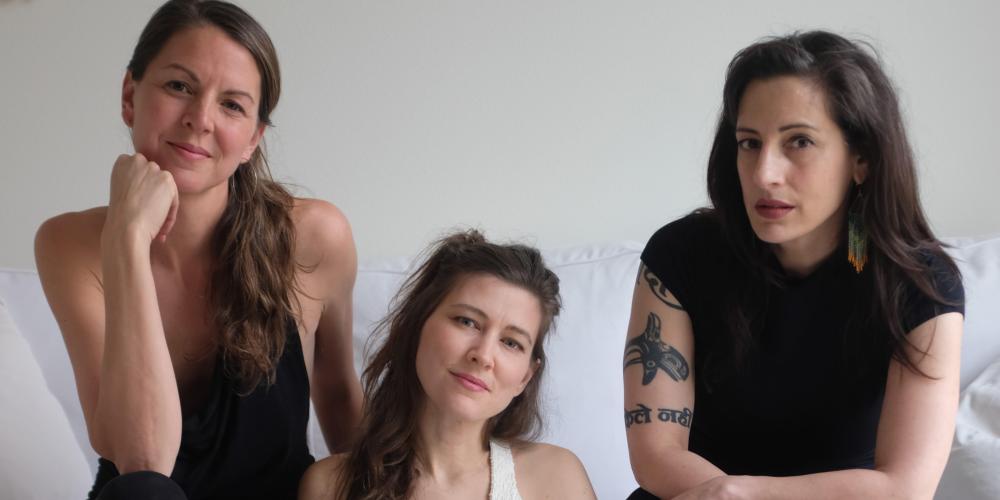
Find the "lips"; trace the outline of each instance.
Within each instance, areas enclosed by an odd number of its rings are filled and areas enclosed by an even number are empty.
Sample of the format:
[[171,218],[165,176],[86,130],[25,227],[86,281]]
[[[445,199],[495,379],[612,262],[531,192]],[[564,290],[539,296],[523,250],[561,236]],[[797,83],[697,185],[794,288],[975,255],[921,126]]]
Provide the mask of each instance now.
[[448,372],[453,376],[454,376],[459,383],[469,390],[477,392],[484,391],[490,391],[486,383],[477,377],[464,373]]
[[202,159],[211,157],[210,153],[206,150],[202,148],[192,144],[180,142],[176,142],[166,141],[170,146],[183,157],[192,160]]
[[761,199],[756,204],[754,208],[757,213],[763,217],[769,219],[779,219],[790,213],[794,206],[779,200],[767,199]]

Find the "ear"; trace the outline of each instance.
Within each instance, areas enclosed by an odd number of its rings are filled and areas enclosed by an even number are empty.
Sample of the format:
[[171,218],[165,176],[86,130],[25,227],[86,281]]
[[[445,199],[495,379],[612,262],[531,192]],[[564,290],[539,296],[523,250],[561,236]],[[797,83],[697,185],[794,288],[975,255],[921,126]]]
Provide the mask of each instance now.
[[125,73],[122,86],[122,118],[125,124],[130,128],[133,126],[134,118],[134,98],[136,81],[132,77],[131,71],[130,70]]
[[541,363],[541,359],[535,359],[530,365],[528,369],[519,386],[518,395],[520,395],[526,387],[534,375]]
[[852,172],[852,177],[856,185],[860,185],[864,183],[868,174],[868,162],[859,155],[855,157]]
[[265,125],[261,122],[254,132],[250,142],[244,151],[241,157],[241,163],[247,163],[258,146],[263,136],[265,129]]

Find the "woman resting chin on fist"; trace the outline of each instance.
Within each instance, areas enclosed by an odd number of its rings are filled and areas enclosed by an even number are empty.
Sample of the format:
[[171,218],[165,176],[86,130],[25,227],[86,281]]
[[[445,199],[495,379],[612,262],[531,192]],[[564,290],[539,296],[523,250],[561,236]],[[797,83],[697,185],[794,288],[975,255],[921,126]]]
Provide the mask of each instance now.
[[122,84],[122,112],[137,154],[119,156],[112,170],[109,206],[56,216],[41,225],[36,238],[36,262],[49,303],[62,331],[74,372],[91,444],[102,459],[90,498],[220,498],[294,498],[302,472],[313,462],[305,441],[311,395],[330,450],[345,449],[360,416],[361,395],[351,356],[351,294],[356,272],[356,256],[349,224],[341,212],[328,202],[296,198],[270,177],[260,142],[281,92],[277,55],[265,30],[242,9],[222,1],[175,0],[157,10],[141,34]]

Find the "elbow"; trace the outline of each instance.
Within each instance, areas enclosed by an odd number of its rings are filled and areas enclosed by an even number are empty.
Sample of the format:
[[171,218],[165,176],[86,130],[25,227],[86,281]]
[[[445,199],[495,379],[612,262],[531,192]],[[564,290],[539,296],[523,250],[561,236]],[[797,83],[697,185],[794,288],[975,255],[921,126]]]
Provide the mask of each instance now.
[[121,429],[117,431],[105,421],[99,420],[88,426],[88,435],[91,446],[98,455],[114,464],[119,474],[141,471],[154,471],[169,477],[173,470],[180,443],[180,428],[166,430],[166,432],[144,432],[139,435],[129,435]]
[[894,473],[890,471],[875,469],[883,475],[883,487],[881,496],[885,498],[912,500],[933,500],[941,474],[930,477],[915,478],[904,474]]

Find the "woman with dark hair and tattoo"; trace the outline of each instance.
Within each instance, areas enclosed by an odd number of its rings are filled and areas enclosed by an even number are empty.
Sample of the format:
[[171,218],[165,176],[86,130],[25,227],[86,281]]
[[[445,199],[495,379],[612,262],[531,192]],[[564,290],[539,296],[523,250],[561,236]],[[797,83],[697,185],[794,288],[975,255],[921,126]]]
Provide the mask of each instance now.
[[277,54],[265,30],[241,8],[219,1],[171,0],[157,10],[141,33],[124,77],[120,104],[123,121],[129,127],[136,154],[123,154],[113,163],[109,206],[57,216],[41,225],[36,238],[36,260],[42,283],[68,349],[91,444],[102,459],[90,498],[295,498],[300,477],[313,461],[305,442],[311,394],[330,449],[347,448],[360,417],[361,391],[352,363],[351,297],[357,258],[348,222],[337,208],[323,201],[294,198],[270,177],[261,140],[281,92]]
[[932,498],[948,457],[959,393],[959,368],[964,299],[959,272],[930,230],[919,203],[914,162],[893,87],[867,46],[818,30],[758,42],[740,51],[729,65],[721,114],[709,161],[708,185],[712,206],[668,224],[654,234],[643,252],[624,357],[625,423],[633,470],[641,487],[630,498]]
[[532,441],[540,433],[539,390],[546,361],[543,343],[560,306],[558,277],[546,267],[538,251],[522,245],[499,245],[488,242],[476,231],[455,234],[439,241],[423,264],[405,282],[390,313],[376,328],[385,338],[364,371],[365,406],[360,435],[349,453],[332,456],[312,466],[302,481],[301,500],[474,499],[595,498],[585,470],[572,451]]

